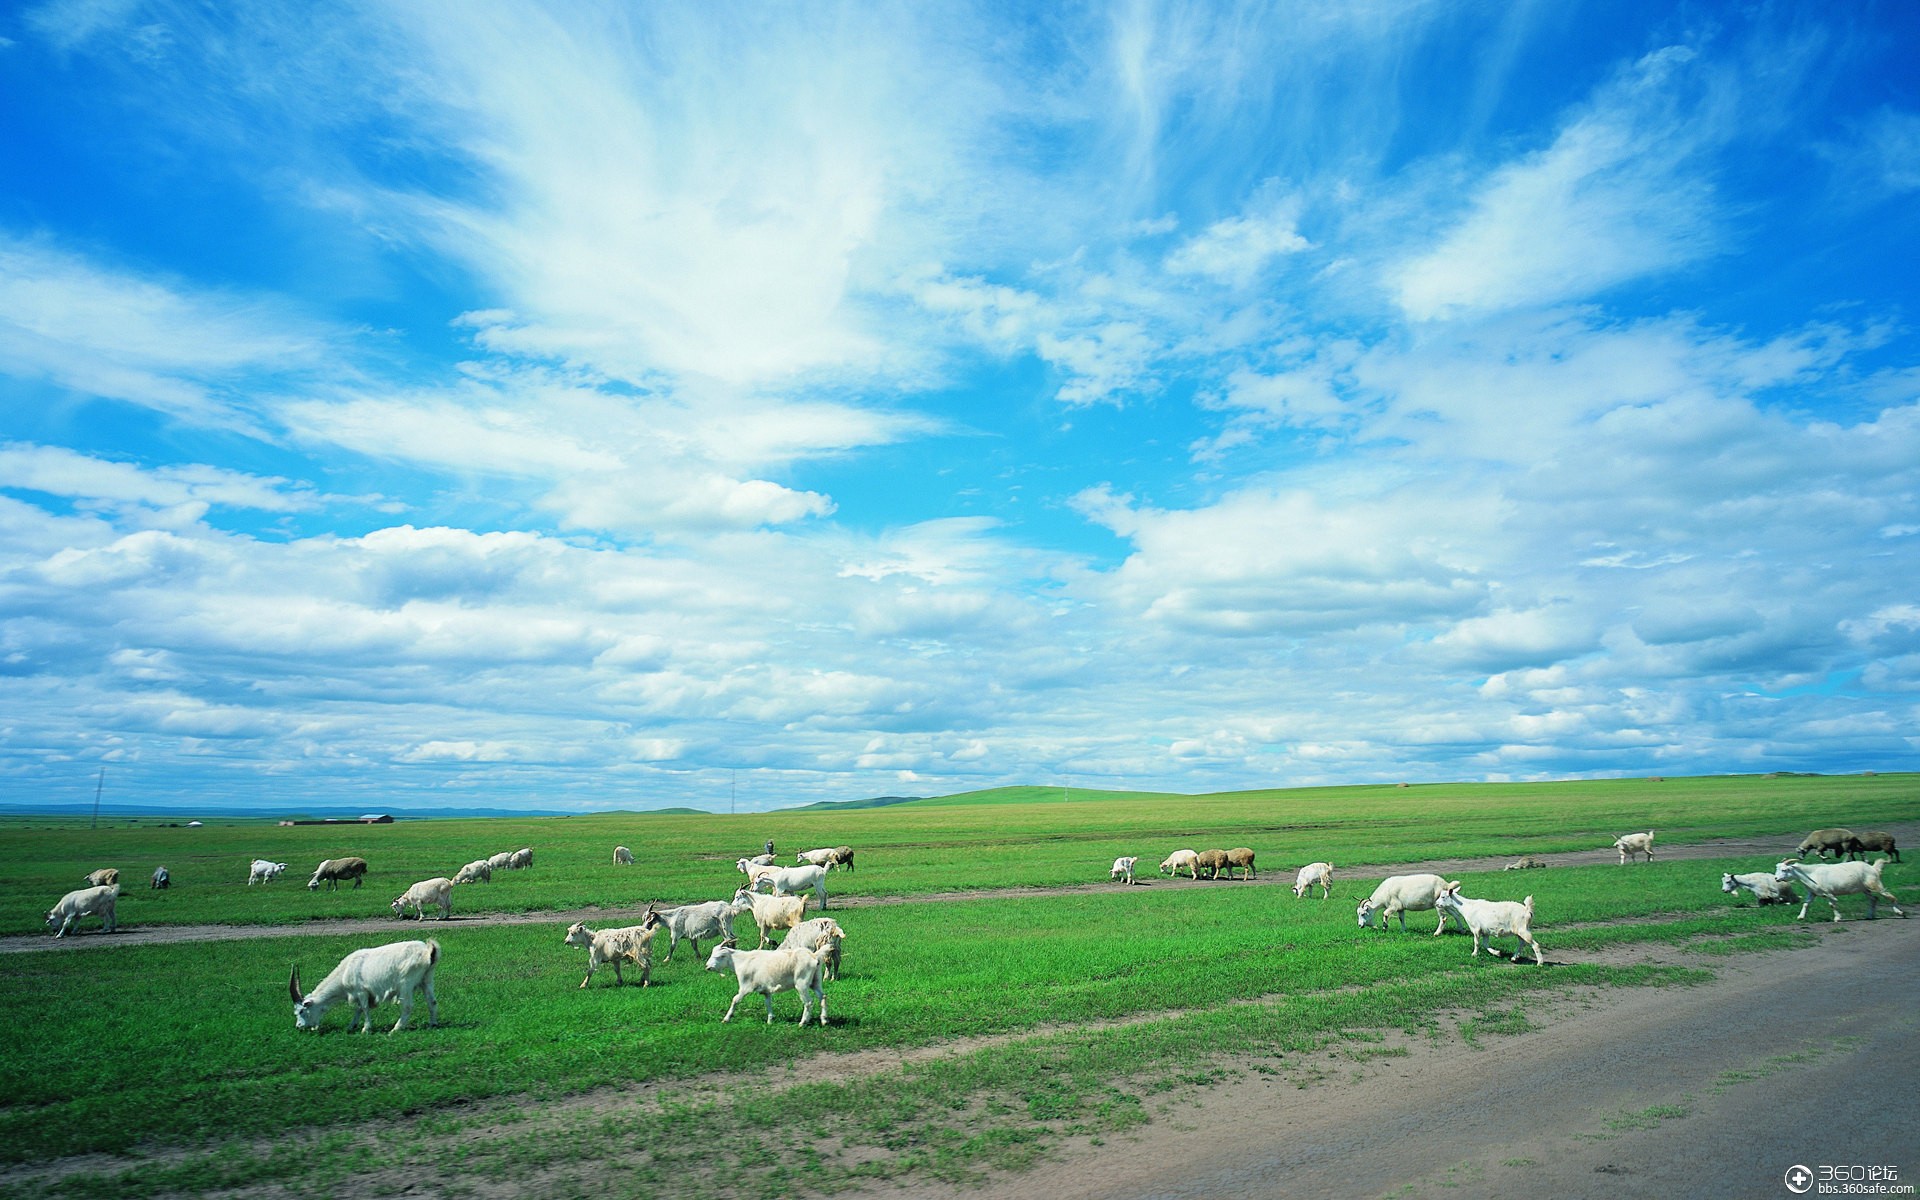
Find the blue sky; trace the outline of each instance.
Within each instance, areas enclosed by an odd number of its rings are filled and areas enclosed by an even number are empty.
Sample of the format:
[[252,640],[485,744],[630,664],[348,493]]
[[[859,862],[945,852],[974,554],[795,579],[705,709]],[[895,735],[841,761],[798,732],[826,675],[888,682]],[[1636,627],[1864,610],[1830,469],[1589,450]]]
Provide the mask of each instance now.
[[603,809],[724,805],[736,777],[741,809],[1030,782],[1191,791],[1321,783],[1920,768],[1920,100],[1913,5],[1391,2],[1077,6],[416,3],[320,6],[55,0],[0,18],[0,803],[87,801],[102,766],[122,802]]

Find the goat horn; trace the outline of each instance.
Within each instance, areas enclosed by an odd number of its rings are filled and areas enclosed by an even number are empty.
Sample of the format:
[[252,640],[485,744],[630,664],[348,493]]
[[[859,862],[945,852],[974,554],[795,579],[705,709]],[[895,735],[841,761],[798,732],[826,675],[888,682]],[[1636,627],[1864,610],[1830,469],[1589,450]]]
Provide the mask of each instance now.
[[293,1002],[297,1004],[302,1002],[304,998],[298,983],[297,965],[293,968],[290,980],[290,991]]

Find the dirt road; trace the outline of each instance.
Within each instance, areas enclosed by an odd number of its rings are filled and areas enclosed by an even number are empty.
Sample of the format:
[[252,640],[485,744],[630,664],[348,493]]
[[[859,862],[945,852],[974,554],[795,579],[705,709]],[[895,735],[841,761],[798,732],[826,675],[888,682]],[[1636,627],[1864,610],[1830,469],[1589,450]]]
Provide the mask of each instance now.
[[1538,1027],[1519,1035],[1476,1039],[1480,1045],[1404,1043],[1409,1055],[1357,1065],[1329,1059],[1327,1077],[1312,1082],[1258,1075],[1211,1089],[1200,1103],[1101,1147],[1078,1146],[1030,1172],[980,1188],[921,1187],[874,1192],[904,1200],[966,1200],[1040,1196],[1052,1200],[1178,1200],[1205,1197],[1435,1197],[1534,1200],[1551,1197],[1792,1198],[1785,1179],[1790,1168],[1893,1168],[1900,1188],[1920,1182],[1920,1004],[1920,920],[1816,922],[1820,940],[1814,947],[1713,961],[1717,980],[1699,987],[1606,990],[1528,1013]]

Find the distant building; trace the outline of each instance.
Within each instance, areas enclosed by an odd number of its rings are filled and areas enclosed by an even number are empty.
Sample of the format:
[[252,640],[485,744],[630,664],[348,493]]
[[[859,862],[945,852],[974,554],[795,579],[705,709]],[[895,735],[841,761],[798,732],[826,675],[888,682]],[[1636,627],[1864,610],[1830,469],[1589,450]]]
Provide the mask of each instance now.
[[352,824],[372,824],[393,823],[395,819],[391,814],[364,814],[356,818],[296,819],[283,819],[277,823],[281,826],[333,825]]

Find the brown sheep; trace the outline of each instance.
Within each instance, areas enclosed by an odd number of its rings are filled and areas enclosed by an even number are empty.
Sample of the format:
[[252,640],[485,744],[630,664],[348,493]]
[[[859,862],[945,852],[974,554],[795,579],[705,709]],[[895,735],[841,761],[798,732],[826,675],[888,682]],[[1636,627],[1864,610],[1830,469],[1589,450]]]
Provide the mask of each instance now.
[[1847,846],[1848,857],[1864,857],[1867,852],[1876,852],[1889,854],[1896,863],[1901,861],[1894,836],[1884,831],[1870,831],[1853,835]]
[[1226,851],[1218,849],[1209,849],[1199,853],[1196,858],[1196,869],[1206,871],[1209,879],[1218,879],[1220,870],[1228,866],[1228,855]]
[[1255,853],[1251,848],[1237,847],[1227,851],[1227,870],[1229,878],[1233,878],[1233,870],[1244,869],[1248,879],[1255,877]]

